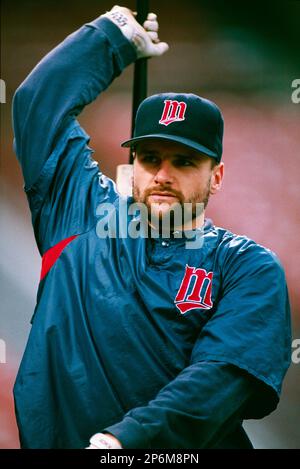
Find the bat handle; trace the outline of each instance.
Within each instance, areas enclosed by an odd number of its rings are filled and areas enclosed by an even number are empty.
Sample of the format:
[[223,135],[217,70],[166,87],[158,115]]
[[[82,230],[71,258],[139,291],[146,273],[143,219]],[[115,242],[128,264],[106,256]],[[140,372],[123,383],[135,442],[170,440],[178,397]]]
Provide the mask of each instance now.
[[[133,137],[137,110],[140,104],[147,96],[147,65],[148,63],[147,59],[140,59],[135,62],[134,71],[133,98],[132,105],[132,122],[131,137]],[[119,165],[117,169],[117,174],[116,181],[119,194],[127,197],[132,195],[133,167],[133,153],[130,148],[129,160],[129,164]],[[149,10],[149,0],[137,0],[137,21],[142,25],[147,18]]]
[[[132,116],[131,137],[133,137],[135,125],[135,121],[137,110],[140,104],[147,96],[148,82],[147,77],[148,59],[140,59],[136,61],[134,69],[133,101],[132,106]],[[146,20],[149,12],[149,0],[137,0],[137,20],[141,25]],[[131,149],[130,151],[129,163],[132,164],[133,162],[133,155]]]

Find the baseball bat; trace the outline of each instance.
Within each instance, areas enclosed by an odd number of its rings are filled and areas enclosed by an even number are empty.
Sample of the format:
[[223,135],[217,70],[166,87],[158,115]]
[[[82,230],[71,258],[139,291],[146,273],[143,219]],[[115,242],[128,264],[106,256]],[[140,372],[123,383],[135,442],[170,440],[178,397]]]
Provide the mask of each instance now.
[[[132,110],[132,122],[131,137],[133,137],[137,110],[140,104],[147,96],[147,79],[148,59],[141,59],[136,61],[134,69],[133,95]],[[137,0],[137,20],[141,25],[146,21],[149,11],[149,0]],[[133,155],[131,150],[130,152],[129,163],[132,164],[133,162]]]
[[[132,110],[132,114],[131,137],[133,137],[137,110],[140,104],[147,96],[147,71],[148,59],[140,59],[135,62],[134,70],[133,89]],[[132,196],[133,156],[132,148],[130,149],[129,160],[129,164],[118,165],[117,172],[116,182],[119,193],[124,196]],[[149,0],[137,0],[136,8],[137,16],[137,20],[141,25],[146,20],[149,12]]]

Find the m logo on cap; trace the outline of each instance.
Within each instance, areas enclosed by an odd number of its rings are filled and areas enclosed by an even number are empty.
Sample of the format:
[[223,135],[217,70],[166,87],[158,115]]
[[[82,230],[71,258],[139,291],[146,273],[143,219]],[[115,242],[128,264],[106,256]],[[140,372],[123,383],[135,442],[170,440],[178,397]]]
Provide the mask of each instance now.
[[180,102],[175,100],[165,100],[164,102],[165,104],[161,119],[160,119],[159,123],[166,126],[174,122],[184,121],[185,119],[185,114],[187,106],[188,105],[184,102]]

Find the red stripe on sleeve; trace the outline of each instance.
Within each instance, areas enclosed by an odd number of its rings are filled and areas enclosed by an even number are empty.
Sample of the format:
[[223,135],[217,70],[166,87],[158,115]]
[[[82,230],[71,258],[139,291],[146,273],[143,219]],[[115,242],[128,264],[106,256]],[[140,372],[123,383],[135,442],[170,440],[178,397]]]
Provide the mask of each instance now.
[[55,263],[59,257],[66,246],[72,241],[77,238],[78,235],[76,235],[61,241],[57,244],[51,248],[43,255],[42,262],[42,267],[41,271],[40,282],[45,277],[51,268]]

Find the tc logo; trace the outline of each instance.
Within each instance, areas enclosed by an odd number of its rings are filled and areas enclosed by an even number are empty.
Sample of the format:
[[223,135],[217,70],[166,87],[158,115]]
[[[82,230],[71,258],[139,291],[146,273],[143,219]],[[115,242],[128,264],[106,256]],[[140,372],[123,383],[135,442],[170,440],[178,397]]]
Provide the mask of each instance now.
[[185,119],[185,113],[187,108],[187,104],[184,102],[179,102],[175,100],[165,100],[164,102],[165,104],[161,119],[160,119],[159,123],[166,126],[174,122],[178,122],[186,120]]
[[212,308],[213,304],[211,299],[212,283],[213,272],[208,273],[203,269],[192,267],[186,265],[185,274],[178,292],[174,302],[179,311],[183,314],[190,310],[199,308],[204,309],[208,309]]

